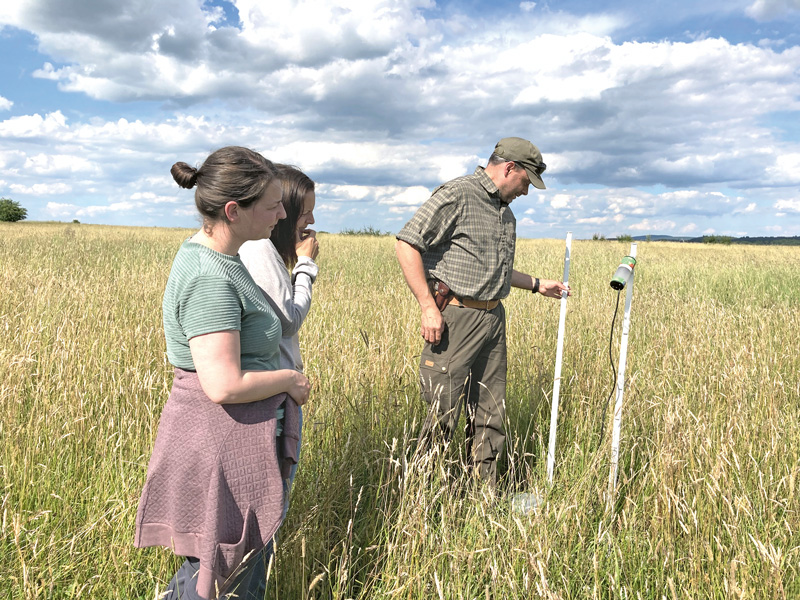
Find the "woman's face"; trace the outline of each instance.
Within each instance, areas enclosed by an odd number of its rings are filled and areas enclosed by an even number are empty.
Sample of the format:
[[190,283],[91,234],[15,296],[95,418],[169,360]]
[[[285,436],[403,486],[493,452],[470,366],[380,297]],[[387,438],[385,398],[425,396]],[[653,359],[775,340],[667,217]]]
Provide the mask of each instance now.
[[303,201],[303,210],[297,221],[297,231],[301,233],[308,228],[308,226],[315,223],[313,212],[315,205],[315,192],[312,190],[305,195]]
[[287,217],[282,201],[282,187],[277,181],[273,181],[268,187],[261,198],[245,209],[241,209],[244,214],[243,223],[244,230],[243,235],[245,239],[252,240],[262,239],[270,237],[272,230],[279,220]]

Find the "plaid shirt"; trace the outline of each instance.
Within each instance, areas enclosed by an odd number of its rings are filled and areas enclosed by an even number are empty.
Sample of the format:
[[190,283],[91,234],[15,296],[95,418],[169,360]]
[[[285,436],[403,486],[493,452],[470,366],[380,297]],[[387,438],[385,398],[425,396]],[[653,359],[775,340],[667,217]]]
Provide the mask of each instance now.
[[473,174],[457,178],[440,186],[395,237],[418,249],[421,254],[427,278],[442,280],[458,297],[484,301],[506,298],[509,293],[515,252],[516,220],[508,205],[500,199],[498,188],[481,166]]

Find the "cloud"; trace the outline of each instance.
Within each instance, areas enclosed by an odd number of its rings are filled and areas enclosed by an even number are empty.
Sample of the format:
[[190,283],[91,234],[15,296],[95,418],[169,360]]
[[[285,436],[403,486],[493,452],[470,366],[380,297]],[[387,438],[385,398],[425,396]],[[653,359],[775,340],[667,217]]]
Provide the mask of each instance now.
[[108,204],[83,206],[72,203],[66,203],[48,202],[46,206],[47,213],[54,218],[65,218],[86,217],[93,219],[111,213],[118,213],[124,215],[129,215],[140,212],[146,212],[153,209],[148,203],[142,202],[121,201]]
[[766,168],[766,173],[770,182],[781,185],[793,185],[800,184],[800,152],[782,154],[776,156],[772,165]]
[[779,211],[783,212],[800,213],[800,199],[792,199],[788,200],[780,200],[774,204],[774,208]]
[[413,206],[392,206],[388,209],[390,214],[407,215],[411,215],[417,208]]
[[42,196],[40,195],[52,195],[67,194],[72,191],[72,186],[67,183],[39,183],[28,186],[11,183],[8,187],[14,194]]
[[26,157],[24,167],[25,170],[37,175],[48,175],[59,174],[65,176],[78,173],[100,173],[99,167],[83,157],[66,154],[49,154],[40,153],[35,155]]
[[753,202],[754,203],[749,203],[746,207],[742,208],[736,209],[731,214],[743,214],[752,213],[757,210],[757,204]]
[[14,103],[6,98],[2,96],[0,96],[0,111],[3,110],[10,110]]
[[800,0],[755,0],[745,11],[748,16],[760,21],[766,21],[785,17],[794,12],[800,11]]
[[561,209],[566,208],[569,206],[571,198],[569,194],[555,194],[550,201],[550,204],[553,209]]
[[[438,184],[482,165],[500,135],[530,135],[544,153],[548,191],[517,199],[512,208],[525,214],[535,204],[536,219],[547,224],[628,227],[691,221],[699,228],[736,214],[763,220],[783,197],[776,188],[800,184],[800,143],[791,126],[800,112],[800,47],[780,39],[764,46],[693,33],[675,40],[628,35],[636,20],[622,6],[576,15],[540,3],[524,2],[507,16],[472,14],[458,3],[436,4],[431,0],[372,0],[358,4],[341,0],[296,0],[266,5],[256,0],[234,0],[225,9],[195,0],[155,3],[139,0],[116,5],[105,0],[20,0],[0,7],[0,22],[30,33],[40,52],[33,74],[76,104],[85,97],[101,101],[107,117],[87,117],[78,109],[20,111],[21,99],[0,99],[0,109],[16,111],[0,123],[0,162],[6,179],[21,190],[70,188],[60,204],[82,203],[95,208],[95,216],[137,214],[139,205],[169,214],[191,204],[191,193],[177,190],[168,169],[177,159],[198,165],[212,149],[228,144],[245,144],[276,160],[297,164],[317,180],[320,205],[329,207],[330,231],[345,224],[349,210],[368,222],[408,215]],[[743,6],[714,2],[681,6],[682,14],[736,14]],[[795,10],[797,2],[758,1],[749,9],[762,18]],[[779,31],[758,33],[780,38]]]
[[48,114],[44,117],[38,114],[18,116],[12,117],[5,121],[0,122],[0,138],[42,138],[62,133],[66,131],[66,118],[59,110]]
[[669,220],[655,220],[645,219],[640,222],[632,224],[628,227],[629,230],[637,232],[656,232],[671,231],[676,228],[676,222]]
[[55,219],[70,218],[74,218],[77,214],[80,207],[74,204],[54,202],[48,202],[45,208],[45,214],[51,218]]
[[414,186],[396,192],[378,202],[384,204],[414,208],[418,207],[430,197],[431,193],[427,188],[420,186]]
[[139,204],[139,201],[143,201],[152,204],[185,204],[185,199],[182,199],[176,196],[164,195],[158,195],[152,192],[143,192],[141,193],[134,193],[130,195],[130,200]]
[[601,225],[607,223],[611,217],[605,216],[601,217],[596,217],[582,218],[576,219],[576,223],[580,224],[584,224]]

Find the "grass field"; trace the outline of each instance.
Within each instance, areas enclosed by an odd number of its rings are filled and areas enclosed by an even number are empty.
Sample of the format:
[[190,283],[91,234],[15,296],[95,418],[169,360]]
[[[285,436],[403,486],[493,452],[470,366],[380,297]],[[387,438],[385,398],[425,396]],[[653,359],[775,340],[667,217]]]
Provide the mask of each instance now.
[[[393,257],[393,238],[321,235],[320,275],[301,341],[313,392],[307,408],[301,464],[267,597],[297,599],[711,598],[800,598],[800,252],[795,248],[639,243],[628,361],[618,491],[614,512],[605,509],[611,436],[599,440],[601,410],[613,383],[607,340],[616,296],[607,283],[629,245],[613,242],[574,241],[555,477],[554,486],[546,485],[545,464],[559,303],[514,290],[507,301],[509,349],[508,426],[511,440],[500,466],[503,479],[496,499],[460,474],[462,440],[456,440],[441,457],[414,458],[414,439],[424,411],[417,388],[418,311]],[[161,410],[172,382],[161,327],[161,297],[172,259],[187,230],[16,223],[0,225],[0,476],[1,485],[0,598],[155,598],[179,562],[167,550],[132,548],[135,513]],[[520,240],[516,268],[546,277],[561,277],[564,240]],[[534,513],[519,516],[509,509],[508,495],[518,490],[537,490],[546,500]]]

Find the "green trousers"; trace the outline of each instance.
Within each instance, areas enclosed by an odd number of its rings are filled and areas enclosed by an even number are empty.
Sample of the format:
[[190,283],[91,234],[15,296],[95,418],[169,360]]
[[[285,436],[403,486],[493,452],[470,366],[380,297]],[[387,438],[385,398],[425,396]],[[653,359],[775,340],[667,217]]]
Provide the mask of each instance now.
[[477,475],[492,486],[496,484],[496,461],[505,444],[504,427],[507,362],[505,322],[505,311],[501,303],[491,311],[454,305],[447,305],[442,313],[446,326],[441,341],[436,346],[426,343],[421,355],[420,378],[423,397],[429,405],[429,412],[420,435],[420,444],[423,449],[435,444],[450,440],[459,420],[463,405],[465,411],[467,454]]

